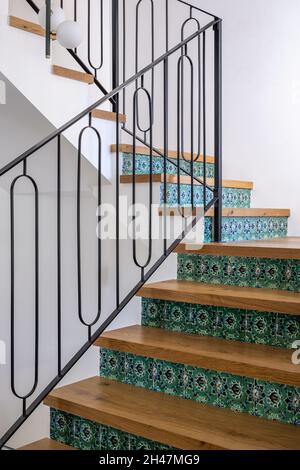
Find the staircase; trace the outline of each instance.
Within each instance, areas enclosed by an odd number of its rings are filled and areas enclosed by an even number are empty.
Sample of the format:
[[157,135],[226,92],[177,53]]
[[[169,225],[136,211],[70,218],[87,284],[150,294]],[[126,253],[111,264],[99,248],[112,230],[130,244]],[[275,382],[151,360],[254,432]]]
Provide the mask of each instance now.
[[[193,449],[198,450],[226,449],[235,450],[291,450],[300,448],[300,367],[292,363],[293,343],[300,338],[300,287],[299,282],[300,238],[276,238],[258,241],[252,239],[266,236],[267,232],[256,232],[251,233],[242,229],[227,233],[234,242],[193,246],[182,243],[176,248],[178,271],[177,279],[145,285],[137,295],[142,298],[142,326],[133,326],[104,333],[94,344],[100,348],[100,371],[99,376],[55,390],[44,401],[51,409],[50,433],[53,440],[83,450]],[[258,216],[254,209],[255,224],[263,230],[274,230],[273,236],[283,235],[286,229],[288,211],[264,211]],[[245,221],[252,213],[240,214],[241,224],[254,222]],[[238,238],[252,241],[236,242]],[[228,224],[226,215],[222,224]]]
[[[150,64],[143,68],[138,63],[139,44],[137,40],[135,73],[127,78],[124,65],[122,85],[114,75],[114,88],[43,140],[0,170],[0,175],[10,186],[10,270],[11,283],[10,328],[11,358],[10,392],[22,410],[0,441],[0,448],[6,443],[42,402],[50,408],[50,437],[26,446],[20,450],[226,450],[300,450],[300,368],[292,359],[296,340],[300,340],[300,238],[287,238],[290,210],[251,208],[251,197],[254,185],[251,181],[222,180],[221,93],[221,19],[179,0],[186,19],[196,22],[197,30],[185,39],[184,20],[181,27],[181,42],[169,43],[166,33],[166,50],[157,58],[152,49]],[[35,268],[31,290],[34,295],[34,362],[29,377],[34,376],[34,384],[29,393],[21,393],[16,385],[18,372],[15,362],[16,350],[17,299],[15,233],[20,229],[15,212],[16,186],[22,178],[31,182],[35,237],[32,256]],[[42,344],[39,335],[41,316],[39,301],[39,245],[41,229],[39,218],[40,183],[34,173],[34,158],[39,150],[52,144],[55,167],[55,198],[54,251],[57,293],[55,319],[57,328],[54,349],[49,355],[56,365],[41,364],[39,354]],[[115,236],[110,240],[85,238],[91,226],[83,224],[84,158],[94,161],[96,185],[88,191],[94,198],[95,208],[108,202],[114,206],[113,229]],[[75,217],[70,219],[76,238],[64,244],[64,215],[72,216],[72,210],[63,206],[62,137],[71,130],[77,137],[76,146],[78,150],[75,179]],[[65,297],[64,255],[71,251],[76,273],[76,317],[68,326],[68,336],[76,324],[81,327],[77,351],[63,351],[68,345],[64,335]],[[121,198],[129,194],[132,205],[142,204],[150,210],[145,222],[149,233],[142,244],[138,237],[124,241],[120,235],[122,223]],[[90,347],[100,349],[99,376],[58,388],[60,382]],[[213,92],[215,117],[211,136],[206,123],[207,87],[205,72],[208,32],[213,32],[214,56]],[[109,144],[114,175],[110,188],[101,180],[104,154],[102,142],[103,134],[95,125],[95,119],[111,120],[114,138]],[[141,324],[106,331],[133,299],[138,302]],[[97,74],[75,71],[57,65],[52,71],[62,78],[77,80],[84,86],[98,81]],[[153,275],[160,276],[159,268],[177,256],[177,279],[151,281]],[[194,109],[197,119],[191,114],[189,143],[184,138],[186,121],[184,79],[186,88],[191,91],[190,111]],[[37,36],[45,34],[34,24],[13,17],[10,25]],[[89,270],[95,269],[96,291],[85,284],[83,264],[88,252]],[[193,63],[198,71],[197,82],[187,80],[182,63]],[[156,108],[154,74],[162,79],[159,111],[163,111],[162,121]],[[136,234],[138,218],[135,207],[126,226]],[[139,98],[142,93],[147,97],[142,109],[148,119],[149,127],[140,121],[141,108]],[[88,130],[95,138],[91,151],[83,146]],[[46,380],[39,377],[42,366],[56,369]],[[160,224],[162,234],[157,241],[153,236],[153,222]],[[176,219],[181,228],[172,238],[167,234]],[[193,230],[197,232],[197,240],[189,244],[186,237]],[[134,1],[136,20],[140,20],[140,2]],[[213,140],[212,155],[208,155],[208,138]],[[94,219],[102,229],[103,213]],[[170,83],[175,76],[179,85],[174,91]],[[106,285],[114,285],[113,301]],[[110,260],[104,270],[103,259],[106,254]],[[103,110],[109,103],[113,103],[113,111]],[[90,311],[95,312],[87,321],[84,313]],[[128,55],[128,47],[123,43],[123,56]],[[173,112],[176,117],[175,126],[169,117]],[[167,0],[165,6],[167,13],[171,3]],[[121,22],[117,15],[115,29]],[[126,19],[125,1],[122,14]],[[176,67],[170,66],[175,57]],[[203,15],[207,22],[199,22]]]

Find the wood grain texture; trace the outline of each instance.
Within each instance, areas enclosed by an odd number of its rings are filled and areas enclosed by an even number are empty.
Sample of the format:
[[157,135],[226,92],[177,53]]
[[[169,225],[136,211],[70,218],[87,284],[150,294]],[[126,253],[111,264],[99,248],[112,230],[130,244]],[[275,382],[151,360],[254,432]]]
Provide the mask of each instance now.
[[176,253],[221,256],[251,257],[277,259],[291,259],[300,260],[300,237],[286,237],[284,238],[277,238],[266,240],[219,243],[201,244],[181,243],[175,250]]
[[[95,109],[92,113],[92,116],[95,118],[112,121],[115,122],[117,121],[117,113],[109,111],[99,109]],[[126,115],[122,114],[119,114],[119,123],[126,123],[127,120]]]
[[[45,37],[45,31],[40,25],[14,16],[10,16],[9,19],[9,25],[12,27],[34,34]],[[52,40],[56,40],[56,34],[51,34],[51,38]]]
[[86,83],[87,84],[93,84],[94,82],[94,75],[90,74],[67,68],[56,65],[52,65],[52,73],[61,77],[70,79]]
[[95,345],[117,351],[124,352],[146,357],[203,368],[245,377],[250,377],[267,381],[299,387],[300,383],[300,367],[291,363],[291,350],[260,345],[243,343],[221,339],[167,331],[159,328],[148,328],[137,325],[104,333],[96,342]]
[[[128,144],[120,144],[119,147],[119,151],[123,153],[133,153],[133,146]],[[136,149],[136,153],[142,155],[150,155],[150,151],[148,147],[137,146]],[[177,151],[173,150],[169,150],[168,155],[168,157],[173,159],[177,159]],[[213,164],[214,162],[214,157],[210,156],[206,156],[206,162],[209,163]],[[183,157],[187,160],[191,160],[191,153],[185,152]],[[112,144],[114,145],[111,145],[111,153],[115,153],[117,148],[116,144]],[[203,156],[201,155],[197,162],[203,162]],[[160,157],[160,155],[154,152],[153,151],[153,156],[156,157]],[[164,151],[165,150],[161,149],[156,149],[159,150],[163,155]],[[196,158],[196,155],[194,155],[194,158]]]
[[192,450],[208,450],[219,449],[242,450],[267,450],[300,449],[300,428],[251,416],[201,404],[162,393],[150,391],[101,378],[96,377],[55,390],[45,399],[45,404],[60,410],[109,426],[181,449]]
[[[246,181],[228,180],[223,180],[222,183],[223,188],[228,188],[247,189],[252,190],[255,185],[251,182]],[[150,174],[138,174],[135,178],[135,183],[150,183]],[[133,184],[133,175],[122,175],[120,178],[121,183],[126,184]],[[166,180],[168,184],[178,184],[178,179],[177,175],[172,175],[168,174],[170,175],[166,175]],[[164,174],[153,174],[152,177],[152,181],[162,183],[164,182]],[[191,185],[191,177],[182,175],[180,178],[180,184]],[[214,179],[206,179],[206,184],[209,186],[214,187]],[[200,185],[202,184],[194,180],[194,185]],[[199,180],[203,182],[202,178],[198,178]]]
[[219,285],[203,284],[199,282],[187,281],[171,280],[151,284],[147,284],[138,292],[138,296],[146,298],[151,298],[179,302],[237,308],[260,311],[284,313],[294,315],[300,315],[300,293],[268,289],[252,288]]
[[[222,217],[290,217],[291,213],[290,209],[267,209],[245,208],[224,208],[222,212]],[[170,208],[159,208],[159,215],[162,216],[165,214],[169,216],[175,216],[185,214],[185,216],[196,216],[200,209],[195,208],[193,211],[189,208],[182,208],[172,207]],[[214,210],[212,207],[205,215],[208,217],[214,217]]]
[[22,447],[17,450],[26,451],[71,451],[75,450],[75,449],[69,446],[60,443],[51,439],[47,438],[38,441]]

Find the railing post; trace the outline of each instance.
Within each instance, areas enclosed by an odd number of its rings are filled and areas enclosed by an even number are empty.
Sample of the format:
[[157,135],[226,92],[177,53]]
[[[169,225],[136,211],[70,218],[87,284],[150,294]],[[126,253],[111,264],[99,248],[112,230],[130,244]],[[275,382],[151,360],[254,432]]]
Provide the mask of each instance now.
[[[119,0],[112,0],[112,89],[114,89],[120,84],[119,79]],[[117,106],[116,102],[113,106],[113,111],[116,112],[117,110]]]
[[46,58],[50,58],[51,52],[51,0],[46,0],[46,51],[45,49]]
[[214,72],[215,76],[214,81],[215,86],[214,93],[215,108],[214,113],[215,143],[215,150],[214,154],[215,158],[215,195],[218,199],[214,207],[214,242],[222,242],[222,21],[220,20],[214,27],[214,64],[215,62]]

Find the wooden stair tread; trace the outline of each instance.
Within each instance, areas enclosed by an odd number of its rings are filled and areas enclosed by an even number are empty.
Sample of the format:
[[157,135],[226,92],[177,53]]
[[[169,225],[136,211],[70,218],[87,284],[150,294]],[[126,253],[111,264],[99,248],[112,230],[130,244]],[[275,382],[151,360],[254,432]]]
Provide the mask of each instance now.
[[[20,29],[27,32],[41,36],[45,37],[45,30],[38,24],[11,15],[10,17],[9,15],[9,25],[18,29]],[[56,40],[56,34],[51,34],[51,38],[52,40]]]
[[[255,185],[251,182],[246,181],[228,180],[223,180],[222,183],[223,188],[230,188],[245,189],[252,190]],[[140,174],[135,176],[135,182],[139,184],[142,183],[150,183],[150,174]],[[122,175],[120,178],[121,183],[126,184],[133,184],[133,175]],[[177,175],[166,174],[166,180],[168,184],[178,184],[178,179]],[[153,174],[152,179],[153,183],[164,183],[164,174]],[[180,184],[191,185],[191,177],[183,175],[180,178]],[[214,188],[214,179],[209,178],[206,180],[206,184]],[[196,181],[195,181],[194,182],[195,185],[202,185]],[[197,178],[201,181],[204,179]]]
[[[133,145],[125,144],[119,144],[119,151],[122,153],[133,153]],[[149,156],[150,154],[150,149],[147,147],[140,146],[136,146],[136,154]],[[175,150],[169,150],[168,153],[168,158],[177,159],[177,151]],[[206,156],[206,162],[212,164],[214,163],[214,157],[210,156]],[[186,152],[185,151],[184,156],[186,160],[191,160],[191,153]],[[115,153],[117,148],[117,144],[112,144],[111,147],[111,153]],[[204,161],[203,155],[201,155],[199,159],[200,160],[197,160],[198,163]],[[156,157],[160,157],[162,156],[158,154],[154,152],[153,151],[153,156]],[[164,151],[165,150],[161,149],[156,149],[159,150],[163,155]],[[196,157],[194,154],[194,158]]]
[[192,450],[226,449],[237,450],[249,450],[254,449],[267,450],[300,449],[300,428],[282,423],[270,421],[240,413],[235,413],[229,410],[201,404],[165,394],[144,389],[101,378],[96,377],[54,390],[45,400],[45,404],[53,408],[109,426],[181,449]]
[[[250,208],[224,208],[222,211],[222,217],[290,217],[291,213],[290,209],[272,209]],[[168,216],[175,216],[179,215],[190,216],[195,216],[203,209],[199,208],[194,208],[193,211],[188,207],[168,207],[166,208],[159,208],[159,215],[162,216],[166,214]],[[214,210],[212,207],[205,215],[208,217],[214,217]]]
[[61,77],[70,79],[82,82],[89,84],[93,84],[94,82],[94,76],[91,74],[67,68],[57,65],[53,65],[52,68],[52,72],[53,74]]
[[141,297],[197,304],[237,308],[260,311],[284,313],[294,315],[300,315],[300,293],[278,290],[232,286],[205,284],[199,282],[178,280],[170,280],[146,285],[137,293]]
[[[92,111],[92,116],[95,118],[112,121],[116,122],[117,120],[117,113],[109,111],[98,109],[94,109],[96,110]],[[119,123],[126,123],[127,119],[126,115],[123,114],[119,114]]]
[[95,345],[109,349],[162,360],[228,373],[245,377],[251,377],[272,382],[300,387],[300,367],[291,363],[291,351],[287,349],[282,349],[262,345],[250,344],[209,337],[172,332],[157,328],[149,328],[136,325],[104,333],[96,342]]
[[20,448],[17,450],[26,451],[66,451],[75,450],[75,449],[71,447],[58,442],[48,438],[45,438]]
[[291,259],[300,260],[300,237],[285,237],[283,238],[277,238],[266,240],[218,243],[198,244],[181,243],[175,250],[176,253],[222,256],[252,257],[261,258],[286,259]]

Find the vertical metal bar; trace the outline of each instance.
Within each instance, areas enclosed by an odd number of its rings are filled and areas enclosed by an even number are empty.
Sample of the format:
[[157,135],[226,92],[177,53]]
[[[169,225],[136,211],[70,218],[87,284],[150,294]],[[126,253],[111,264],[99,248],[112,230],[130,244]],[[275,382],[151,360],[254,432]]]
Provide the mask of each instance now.
[[204,206],[204,213],[206,212],[207,202],[207,190],[206,186],[207,178],[207,159],[206,136],[206,34],[204,31],[203,36],[203,56],[202,75],[203,97],[202,96],[203,106],[203,178],[204,186],[203,190]]
[[215,106],[214,116],[215,124],[214,122],[215,132],[215,195],[218,199],[215,205],[214,212],[214,241],[219,243],[222,239],[222,23],[221,21],[214,26],[214,61],[215,65],[214,70],[215,78],[214,82]]
[[58,349],[58,375],[61,376],[62,366],[62,328],[61,305],[61,241],[61,135],[59,135],[57,139],[57,325],[58,341],[57,345]]
[[120,150],[119,119],[119,93],[115,96],[116,128],[116,307],[118,308],[120,304]]
[[46,58],[50,58],[51,52],[51,0],[46,0]]
[[163,188],[164,196],[164,254],[168,253],[167,252],[167,213],[166,209],[167,203],[167,167],[168,145],[168,135],[169,131],[168,112],[169,92],[168,83],[168,59],[165,59],[164,64],[164,162],[163,166],[164,170],[164,190]]
[[[119,0],[112,0],[112,89],[115,89],[119,84]],[[113,105],[113,111],[117,113],[117,107],[119,106],[116,101]],[[117,101],[119,100],[114,100]]]

